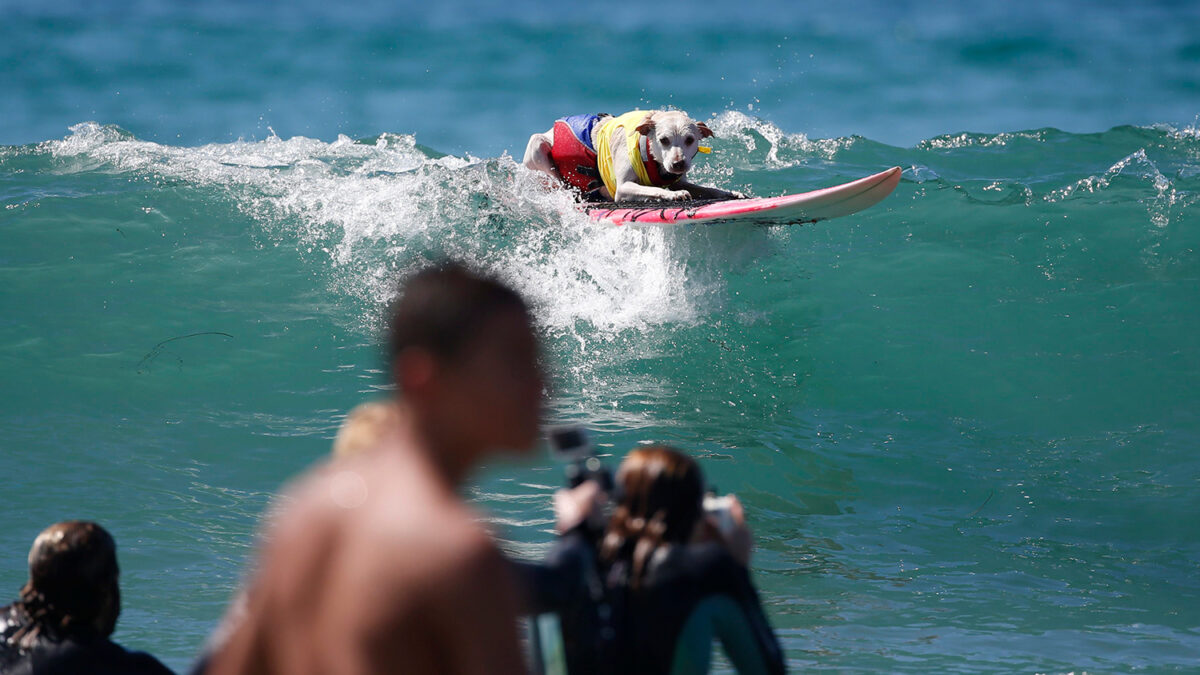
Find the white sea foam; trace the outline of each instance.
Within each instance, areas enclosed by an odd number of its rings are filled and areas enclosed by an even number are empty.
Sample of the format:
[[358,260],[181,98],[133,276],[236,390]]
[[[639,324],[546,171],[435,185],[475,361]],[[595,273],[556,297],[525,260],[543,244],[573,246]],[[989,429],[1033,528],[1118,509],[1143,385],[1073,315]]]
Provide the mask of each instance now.
[[139,140],[114,127],[87,123],[75,126],[67,139],[43,143],[41,149],[59,160],[63,172],[100,170],[137,174],[149,180],[181,180],[198,187],[219,188],[281,245],[295,245],[303,256],[327,261],[331,287],[362,300],[368,307],[365,327],[370,329],[394,291],[396,277],[440,256],[451,256],[477,265],[511,282],[530,298],[540,321],[553,331],[604,338],[627,329],[694,320],[710,282],[689,268],[687,243],[666,229],[620,228],[590,221],[566,192],[545,189],[540,178],[506,157],[491,160],[451,157],[433,158],[419,149],[412,136],[386,135],[362,143],[343,136],[330,143],[302,137],[179,147]]
[[962,133],[945,135],[922,141],[917,147],[921,149],[932,150],[950,150],[971,147],[999,147],[1006,146],[1017,140],[1029,140],[1039,142],[1045,142],[1049,130],[1038,130],[1015,132],[1007,132],[996,134],[984,134]]
[[1165,176],[1143,148],[1123,158],[1114,164],[1101,175],[1090,176],[1065,187],[1051,192],[1044,199],[1048,202],[1056,202],[1074,197],[1081,193],[1094,193],[1107,190],[1117,178],[1123,176],[1146,182],[1154,189],[1155,196],[1142,200],[1146,207],[1152,223],[1161,228],[1170,224],[1173,213],[1195,201],[1191,196],[1176,189],[1172,180]]
[[770,169],[786,168],[801,164],[810,155],[831,161],[840,150],[852,145],[854,138],[811,140],[803,133],[788,134],[772,123],[735,111],[725,111],[708,124],[721,142],[733,142],[745,149],[744,155],[752,161],[760,157],[761,166]]

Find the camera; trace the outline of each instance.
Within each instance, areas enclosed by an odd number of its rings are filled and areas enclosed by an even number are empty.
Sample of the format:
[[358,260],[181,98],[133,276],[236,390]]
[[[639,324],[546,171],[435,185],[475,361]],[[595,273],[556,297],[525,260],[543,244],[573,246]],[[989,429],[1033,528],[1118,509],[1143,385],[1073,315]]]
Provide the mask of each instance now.
[[595,480],[605,492],[611,492],[613,488],[613,478],[610,470],[598,457],[585,427],[578,425],[561,425],[552,427],[547,430],[547,436],[554,454],[559,460],[567,462],[565,473],[568,487],[573,488],[588,480]]

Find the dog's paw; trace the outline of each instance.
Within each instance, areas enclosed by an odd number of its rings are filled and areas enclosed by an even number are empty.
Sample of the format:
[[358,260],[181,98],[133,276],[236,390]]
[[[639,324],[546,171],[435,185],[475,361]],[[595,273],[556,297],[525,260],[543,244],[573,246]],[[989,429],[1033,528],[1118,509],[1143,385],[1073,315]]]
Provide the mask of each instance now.
[[664,199],[674,201],[683,201],[692,199],[691,193],[686,190],[667,190]]

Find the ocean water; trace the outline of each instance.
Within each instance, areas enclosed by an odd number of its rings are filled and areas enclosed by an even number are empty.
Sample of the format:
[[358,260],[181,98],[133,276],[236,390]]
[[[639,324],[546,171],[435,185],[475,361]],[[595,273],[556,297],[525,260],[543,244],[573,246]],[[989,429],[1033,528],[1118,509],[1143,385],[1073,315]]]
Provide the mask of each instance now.
[[[388,395],[376,341],[395,278],[440,255],[464,258],[510,281],[532,300],[552,375],[551,421],[587,423],[612,463],[639,442],[669,442],[694,452],[720,490],[740,494],[756,534],[755,579],[795,672],[1194,672],[1200,664],[1200,132],[1200,7],[1193,3],[693,3],[647,9],[632,3],[574,8],[524,0],[493,6],[360,3],[347,8],[307,0],[289,3],[0,2],[0,340],[0,600],[16,596],[33,536],[56,519],[95,518],[118,537],[125,605],[116,638],[185,669],[239,582],[263,508],[287,479],[323,457],[344,414],[359,401]],[[528,136],[568,113],[679,106],[713,126],[715,152],[697,162],[699,180],[764,196],[813,189],[902,165],[903,183],[884,203],[853,216],[806,226],[613,227],[594,223],[516,164]],[[513,554],[537,557],[552,541],[550,494],[562,482],[561,467],[542,455],[489,465],[467,490]]]

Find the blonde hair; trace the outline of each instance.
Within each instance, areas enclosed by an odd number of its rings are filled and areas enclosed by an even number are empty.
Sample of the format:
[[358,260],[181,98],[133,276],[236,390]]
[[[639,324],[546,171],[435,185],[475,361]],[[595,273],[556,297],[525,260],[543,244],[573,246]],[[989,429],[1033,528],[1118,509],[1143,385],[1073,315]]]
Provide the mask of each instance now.
[[334,440],[332,451],[334,458],[343,458],[357,455],[375,448],[397,422],[399,413],[395,404],[390,401],[370,401],[358,405],[347,415]]

